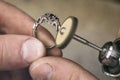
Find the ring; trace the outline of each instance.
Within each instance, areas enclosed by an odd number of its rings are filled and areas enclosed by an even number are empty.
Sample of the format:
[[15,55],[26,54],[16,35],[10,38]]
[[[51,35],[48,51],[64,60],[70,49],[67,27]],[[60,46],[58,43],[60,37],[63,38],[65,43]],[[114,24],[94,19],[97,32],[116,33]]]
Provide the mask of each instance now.
[[[58,19],[54,14],[48,13],[47,13],[38,18],[36,22],[34,23],[33,27],[32,36],[37,38],[37,30],[38,26],[44,22],[45,22],[55,27],[57,32],[59,31],[60,27],[59,17]],[[54,46],[46,47],[48,48],[52,48],[56,46],[55,44]]]
[[33,37],[38,37],[36,35],[38,26],[40,25],[38,24],[43,24],[41,23],[45,22],[52,25],[52,26],[56,27],[56,31],[58,32],[60,28],[60,25],[59,18],[58,18],[53,14],[49,13],[45,13],[45,14],[38,18],[36,22],[34,23],[33,28],[33,32],[32,33]]

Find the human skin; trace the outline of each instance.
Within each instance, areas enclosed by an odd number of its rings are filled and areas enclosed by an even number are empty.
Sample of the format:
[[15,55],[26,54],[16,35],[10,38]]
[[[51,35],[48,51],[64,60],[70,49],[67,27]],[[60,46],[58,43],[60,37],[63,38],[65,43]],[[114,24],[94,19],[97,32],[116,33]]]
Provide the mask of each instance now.
[[49,49],[45,48],[47,47],[55,45],[55,41],[51,34],[43,27],[39,25],[37,32],[38,39],[32,37],[32,27],[35,21],[35,20],[28,15],[24,12],[12,5],[2,0],[0,0],[0,44],[0,80],[44,80],[96,80],[98,79],[86,70],[76,63],[72,61],[61,57],[62,55],[62,53],[60,49],[56,47]]

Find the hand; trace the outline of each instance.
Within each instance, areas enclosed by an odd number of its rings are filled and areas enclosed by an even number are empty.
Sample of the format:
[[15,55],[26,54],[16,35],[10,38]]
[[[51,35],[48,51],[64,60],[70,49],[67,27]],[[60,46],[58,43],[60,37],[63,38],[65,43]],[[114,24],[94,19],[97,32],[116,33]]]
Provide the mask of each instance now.
[[[46,49],[45,46],[48,46],[55,45],[54,39],[53,38],[49,32],[44,28],[41,25],[38,29],[38,36],[39,40],[32,37],[31,38],[32,32],[32,27],[34,23],[34,19],[33,19],[29,16],[16,7],[9,4],[5,2],[1,1],[0,2],[0,34],[1,32],[0,39],[0,80],[33,80],[31,79],[38,80],[82,80],[96,80],[96,78],[94,76],[84,69],[79,65],[69,60],[63,58],[57,57],[43,57],[47,55],[58,56],[62,56],[61,51],[57,47],[50,49]],[[28,69],[29,67],[29,71]]]
[[98,80],[97,78],[90,73],[84,69],[79,65],[74,62],[64,58],[56,57],[44,57],[42,58],[41,58],[38,60],[32,63],[32,65],[31,65],[29,70],[31,75],[34,80]]
[[39,58],[40,58],[47,55],[60,56],[62,55],[60,50],[56,47],[51,49],[48,49],[47,52],[45,46],[55,45],[54,39],[51,35],[46,29],[41,26],[38,28],[39,32],[38,34],[39,40],[38,40],[35,38],[31,37],[32,33],[32,27],[34,23],[34,19],[33,19],[25,13],[19,9],[12,5],[3,1],[0,1],[0,37],[0,80],[29,80],[32,78],[27,74],[29,74],[27,70],[31,63]]

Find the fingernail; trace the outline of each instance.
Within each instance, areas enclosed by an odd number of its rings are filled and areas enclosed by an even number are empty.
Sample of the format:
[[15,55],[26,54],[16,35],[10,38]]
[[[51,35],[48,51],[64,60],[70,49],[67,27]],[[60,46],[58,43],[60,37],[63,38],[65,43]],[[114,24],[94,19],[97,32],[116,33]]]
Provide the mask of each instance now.
[[41,64],[35,68],[32,69],[32,71],[36,73],[33,74],[36,74],[34,78],[32,79],[37,80],[52,80],[53,73],[53,69],[52,66],[48,65],[50,64],[44,63],[46,64]]
[[45,54],[45,50],[44,46],[41,42],[34,38],[31,38],[27,40],[23,43],[21,50],[21,52],[23,60],[24,60],[30,63],[31,62],[39,58],[39,57],[43,57]]

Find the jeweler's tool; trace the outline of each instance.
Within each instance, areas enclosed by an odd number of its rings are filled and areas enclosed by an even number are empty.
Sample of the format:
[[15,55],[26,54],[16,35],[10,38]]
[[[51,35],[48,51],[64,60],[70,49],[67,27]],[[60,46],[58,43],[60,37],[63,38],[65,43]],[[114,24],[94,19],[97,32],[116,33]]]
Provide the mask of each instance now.
[[94,44],[91,42],[75,34],[73,35],[73,39],[77,40],[77,41],[89,46],[99,51],[103,51],[103,49],[95,44]]
[[56,37],[56,45],[60,48],[62,49],[66,47],[72,38],[79,42],[80,42],[93,48],[97,50],[98,52],[99,50],[99,60],[102,65],[103,65],[102,67],[104,74],[105,74],[112,77],[120,77],[120,38],[115,40],[115,41],[106,42],[103,46],[104,47],[100,47],[95,44],[94,44],[91,42],[75,34],[74,34],[76,30],[78,22],[77,18],[72,16],[68,17],[61,26],[61,23],[60,25],[59,18],[57,18],[54,14],[48,13],[45,14],[39,18],[38,19],[34,25],[33,28],[33,35],[35,38],[37,28],[39,24],[44,23],[42,22],[46,22],[56,27],[57,34]]
[[75,34],[74,35],[77,26],[78,20],[77,22],[77,18],[70,16],[72,17],[68,17],[64,22],[60,28],[57,35],[56,39],[56,43],[58,47],[62,48],[66,47],[69,42],[72,38],[77,41],[84,44],[89,46],[99,51],[103,51],[104,50],[100,47],[85,39]]
[[111,42],[107,42],[102,46],[104,47],[100,47],[95,44],[94,44],[91,42],[75,34],[74,34],[77,27],[77,22],[78,24],[77,18],[73,17],[68,17],[60,27],[57,34],[56,38],[56,42],[57,46],[61,48],[61,49],[65,48],[72,38],[78,41],[79,42],[80,42],[95,49],[99,51],[99,60],[102,65],[103,65],[102,67],[104,74],[105,74],[112,77],[120,77],[120,39],[116,39],[116,40],[112,42],[110,41]]

